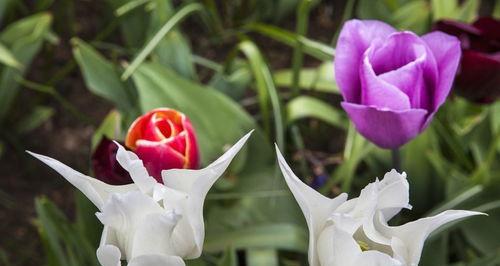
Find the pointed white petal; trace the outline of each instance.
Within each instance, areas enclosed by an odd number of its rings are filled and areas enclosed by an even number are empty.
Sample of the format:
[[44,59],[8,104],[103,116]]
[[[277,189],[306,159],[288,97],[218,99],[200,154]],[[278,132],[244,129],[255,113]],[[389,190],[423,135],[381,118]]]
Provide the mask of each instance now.
[[134,152],[128,151],[122,146],[117,142],[115,140],[115,143],[118,147],[116,158],[119,163],[124,169],[128,171],[132,179],[137,186],[143,193],[147,194],[151,194],[155,185],[158,183],[154,178],[149,175],[147,171],[142,162]]
[[158,255],[154,254],[156,255],[144,255],[137,257],[133,258],[128,264],[128,266],[185,266],[185,264],[181,257],[175,256]]
[[229,165],[232,160],[238,153],[251,135],[253,130],[243,137],[219,158],[206,167],[198,170],[186,169],[171,169],[162,171],[162,177],[164,185],[171,188],[188,193],[192,190],[193,185],[198,178],[202,178],[211,180],[216,179],[222,174]]
[[[161,171],[164,184],[164,188],[159,188],[155,189],[156,198],[162,198],[166,209],[170,208],[174,205],[180,206],[181,210],[175,209],[182,212],[183,218],[179,222],[174,231],[174,241],[183,242],[183,244],[177,246],[178,255],[188,259],[200,257],[205,234],[203,216],[203,206],[205,198],[210,188],[225,171],[233,159],[241,149],[253,132],[249,132],[236,143],[231,148],[215,161],[201,170],[175,169]],[[186,193],[188,197],[186,201],[184,197]],[[174,189],[177,193],[171,194]],[[172,201],[178,202],[172,205]]]
[[300,207],[305,217],[309,230],[309,249],[308,253],[310,266],[315,266],[319,265],[318,256],[316,248],[316,242],[322,229],[323,229],[328,218],[338,206],[345,202],[347,198],[347,194],[344,193],[333,199],[330,199],[322,195],[301,181],[292,171],[281,154],[278,148],[276,146],[276,150],[279,166],[287,184]]
[[99,263],[103,266],[121,266],[121,262],[120,261],[121,255],[120,251],[116,246],[110,245],[105,245],[99,247],[96,252]]
[[111,193],[122,193],[138,189],[134,184],[117,186],[107,184],[99,180],[85,175],[52,158],[31,152],[27,152],[56,171],[85,195],[97,208],[101,209]]
[[470,211],[454,210],[447,210],[435,216],[424,218],[399,226],[394,227],[388,226],[383,217],[379,215],[378,219],[375,219],[376,224],[375,225],[376,230],[386,237],[392,239],[391,243],[394,253],[394,257],[405,261],[407,265],[418,265],[425,240],[432,231],[443,225],[452,221],[475,215],[483,215],[483,213]]

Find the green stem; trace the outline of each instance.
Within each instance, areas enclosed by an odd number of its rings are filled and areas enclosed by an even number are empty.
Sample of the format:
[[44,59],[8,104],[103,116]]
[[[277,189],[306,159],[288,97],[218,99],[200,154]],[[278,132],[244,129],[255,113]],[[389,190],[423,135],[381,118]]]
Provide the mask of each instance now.
[[[300,94],[299,86],[300,82],[300,71],[302,67],[303,63],[303,46],[301,42],[297,42],[294,48],[293,56],[292,61],[293,77],[292,82],[292,91],[295,97]],[[297,17],[296,32],[298,36],[302,36],[306,35],[308,26],[308,20],[309,16],[310,8],[312,1],[310,0],[302,0],[297,10]]]
[[392,160],[392,165],[395,170],[400,171],[401,171],[401,158],[399,148],[396,148],[391,150]]

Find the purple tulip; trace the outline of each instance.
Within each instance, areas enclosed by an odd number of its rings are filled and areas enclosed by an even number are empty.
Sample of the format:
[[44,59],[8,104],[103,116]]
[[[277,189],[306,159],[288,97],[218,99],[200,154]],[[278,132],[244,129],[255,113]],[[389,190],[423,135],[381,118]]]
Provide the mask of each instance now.
[[461,61],[461,66],[457,77],[454,91],[458,94],[474,102],[481,103],[491,103],[500,97],[500,20],[489,17],[482,17],[471,24],[450,20],[444,20],[437,22],[434,26],[435,29],[457,36],[460,39],[463,53]]
[[456,37],[440,32],[432,32],[421,37],[409,31],[399,32],[387,24],[377,21],[370,21],[350,20],[345,23],[341,31],[337,45],[334,65],[336,80],[344,99],[342,106],[348,114],[358,131],[365,137],[382,148],[394,149],[408,142],[422,132],[429,124],[437,110],[444,102],[450,91],[460,58],[460,43]]

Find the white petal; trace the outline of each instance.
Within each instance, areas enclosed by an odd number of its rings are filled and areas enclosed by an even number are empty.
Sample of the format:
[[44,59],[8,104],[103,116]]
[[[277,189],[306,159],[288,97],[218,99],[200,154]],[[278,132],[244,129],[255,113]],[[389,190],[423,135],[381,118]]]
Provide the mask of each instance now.
[[110,198],[104,205],[101,212],[96,214],[99,220],[106,226],[114,230],[116,239],[117,245],[124,254],[127,260],[131,259],[134,245],[134,240],[137,229],[147,221],[148,214],[162,213],[165,211],[152,198],[138,191],[134,191],[122,194],[113,194]]
[[334,225],[330,225],[322,231],[318,239],[317,247],[319,262],[318,260],[318,265],[327,266],[354,266],[354,262],[359,255],[361,255],[362,251],[358,244],[354,239],[351,234],[344,231],[338,228]]
[[400,262],[399,261],[392,258],[388,255],[384,253],[377,251],[373,250],[369,250],[361,253],[352,265],[353,266],[401,266],[404,264]]
[[403,208],[412,208],[409,204],[409,185],[406,179],[406,173],[400,174],[397,171],[393,170],[385,174],[381,181],[377,180],[367,185],[361,192],[359,197],[348,201],[338,208],[336,212],[344,212],[362,221],[364,234],[372,241],[384,245],[389,245],[391,240],[378,232],[374,227],[373,221],[376,213],[381,212],[386,222]]
[[176,256],[156,255],[142,255],[131,260],[128,264],[128,266],[185,266],[185,264],[181,257]]
[[130,191],[137,190],[137,188],[134,184],[119,186],[109,185],[99,180],[85,175],[52,158],[42,155],[34,153],[28,151],[28,153],[43,162],[63,176],[67,180],[78,189],[99,209],[101,209],[111,193],[122,193]]
[[136,154],[132,152],[127,150],[117,142],[115,140],[115,143],[118,147],[116,158],[119,163],[124,169],[128,171],[131,177],[134,182],[143,193],[148,194],[152,194],[154,186],[158,183],[154,178],[150,176],[143,164],[142,160],[140,160]]
[[287,184],[300,207],[305,217],[309,230],[309,249],[308,253],[310,266],[315,266],[319,265],[318,256],[316,248],[316,242],[322,229],[323,229],[328,218],[338,206],[345,202],[347,198],[347,194],[344,193],[333,199],[330,199],[322,195],[301,181],[292,171],[281,154],[278,148],[276,146],[276,150],[279,166]]
[[382,217],[380,216],[374,221],[376,222],[375,227],[381,234],[392,240],[391,245],[394,252],[394,257],[405,261],[407,265],[418,265],[425,240],[429,235],[433,231],[439,227],[449,222],[471,216],[478,215],[482,215],[482,213],[470,211],[454,210],[447,210],[435,216],[420,219],[400,226],[392,227],[387,225]]
[[[174,241],[185,241],[191,237],[194,242],[194,247],[190,250],[186,250],[189,243],[185,243],[184,248],[179,248],[178,252],[185,258],[191,259],[199,257],[202,251],[202,247],[204,239],[204,235],[203,206],[206,195],[211,187],[224,172],[230,163],[249,138],[252,132],[250,132],[243,137],[218,159],[205,168],[198,170],[178,169],[166,170],[162,171],[162,176],[165,186],[188,194],[187,204],[183,207],[183,217],[174,231]],[[168,201],[165,202],[167,208]]]
[[325,266],[399,266],[403,264],[396,260],[384,253],[374,250],[362,251],[359,245],[354,238],[352,234],[341,229],[336,224],[332,224],[323,230],[318,241],[318,252],[320,261],[320,265]]
[[[99,247],[110,245],[120,248],[119,245],[116,235],[116,231],[108,226],[105,225],[103,229],[100,242]],[[124,251],[120,249],[120,253],[123,255],[124,255],[124,253]],[[123,257],[122,259],[126,259],[125,258],[124,256]]]
[[175,255],[175,246],[180,243],[173,243],[172,238],[172,233],[174,228],[182,217],[174,211],[168,211],[160,213],[152,213],[145,216],[137,229],[133,240],[132,257],[133,258],[143,255],[151,254],[164,255]]
[[343,213],[335,212],[328,219],[329,224],[334,224],[336,228],[345,232],[352,235],[357,231],[361,224],[361,220],[353,218],[351,215]]
[[98,247],[97,252],[96,252],[99,263],[103,266],[121,266],[120,258],[121,256],[120,250],[115,246],[111,245],[106,245]]
[[389,172],[385,174],[384,178],[378,183],[379,196],[378,199],[377,210],[381,210],[383,214],[386,221],[390,220],[393,217],[398,213],[404,208],[411,209],[411,206],[409,204],[409,184],[406,177],[406,173],[400,174],[394,169]]
[[174,210],[181,215],[183,212],[183,206],[186,205],[187,207],[187,203],[189,196],[187,193],[170,188],[161,184],[156,184],[153,194],[153,199],[156,201],[162,201],[163,207],[167,210]]
[[225,170],[229,165],[232,160],[243,146],[251,135],[253,130],[243,137],[221,156],[205,168],[197,170],[187,169],[175,169],[163,170],[162,173],[163,184],[168,187],[171,188],[188,193],[192,190],[193,185],[198,178],[202,177],[206,179],[217,179]]

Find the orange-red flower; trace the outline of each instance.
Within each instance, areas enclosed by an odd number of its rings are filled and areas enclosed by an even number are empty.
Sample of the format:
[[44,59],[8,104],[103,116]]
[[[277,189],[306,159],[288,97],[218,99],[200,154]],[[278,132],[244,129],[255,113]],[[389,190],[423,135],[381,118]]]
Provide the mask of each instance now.
[[175,110],[167,108],[159,108],[151,111],[136,119],[130,127],[127,134],[125,145],[130,149],[136,153],[143,162],[150,175],[154,177],[161,183],[161,171],[164,170],[177,168],[184,169],[195,169],[199,167],[199,151],[195,133],[190,121],[184,114]]

